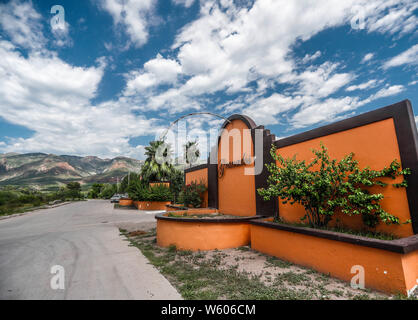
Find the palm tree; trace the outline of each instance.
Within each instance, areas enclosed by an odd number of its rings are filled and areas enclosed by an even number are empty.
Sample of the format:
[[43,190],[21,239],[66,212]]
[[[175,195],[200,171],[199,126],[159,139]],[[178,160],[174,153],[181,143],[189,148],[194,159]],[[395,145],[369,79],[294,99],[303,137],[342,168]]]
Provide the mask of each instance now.
[[185,151],[185,159],[186,163],[190,165],[190,168],[194,162],[195,163],[200,156],[200,152],[198,148],[198,144],[197,141],[189,141],[184,145]]
[[141,170],[141,175],[145,181],[161,181],[168,180],[173,169],[171,162],[172,151],[170,145],[165,143],[162,139],[157,141],[151,141],[149,146],[145,147],[145,153],[146,157],[147,157]]

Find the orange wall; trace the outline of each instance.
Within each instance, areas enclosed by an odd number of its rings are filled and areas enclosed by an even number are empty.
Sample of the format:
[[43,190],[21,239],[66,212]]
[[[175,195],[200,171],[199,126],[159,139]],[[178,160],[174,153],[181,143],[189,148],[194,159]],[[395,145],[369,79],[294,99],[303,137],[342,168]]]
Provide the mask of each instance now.
[[152,187],[157,186],[161,186],[170,187],[170,183],[168,182],[152,182],[148,184],[150,185],[148,186]]
[[[207,189],[208,188],[208,168],[203,168],[205,169],[201,169],[186,173],[185,176],[185,181],[186,185],[189,184],[194,181],[198,183],[202,181],[205,185]],[[203,198],[202,207],[207,207],[208,205],[208,189],[204,193]]]
[[250,238],[250,227],[248,223],[210,223],[169,221],[165,220],[157,220],[157,245],[167,247],[174,244],[178,249],[195,251],[200,250],[208,250],[233,248],[249,244]]
[[166,210],[166,205],[171,204],[171,202],[169,201],[134,201],[134,205],[140,210]]
[[[256,214],[255,181],[255,175],[245,175],[244,172],[245,168],[254,168],[253,164],[249,165],[230,168],[225,168],[223,177],[218,178],[218,188],[219,212],[226,214],[241,216],[252,216]],[[225,154],[223,157],[221,147],[222,139],[226,139],[225,131],[221,136],[218,154],[218,165],[222,158],[230,162],[241,159],[245,150],[243,150],[243,139],[241,139],[241,152],[239,156],[234,159],[233,158],[234,143],[232,138],[230,138],[229,151],[230,158],[228,160]],[[240,120],[234,120],[225,127],[228,130],[238,129],[240,132],[243,137],[243,129],[249,129],[244,122]],[[254,155],[253,147],[251,142],[251,156]],[[247,151],[246,156],[250,156]]]
[[[297,160],[306,160],[308,163],[314,156],[310,149],[320,149],[320,141],[327,147],[331,158],[335,158],[340,159],[351,152],[355,153],[354,159],[359,161],[360,169],[368,166],[372,169],[379,170],[388,166],[395,158],[400,162],[400,157],[396,134],[393,119],[388,119],[382,121],[326,136],[278,149],[279,153],[286,158],[296,155]],[[385,197],[381,202],[383,209],[392,214],[400,218],[401,222],[410,219],[410,215],[406,192],[405,188],[396,188],[390,185],[383,188],[374,186],[371,190],[377,193],[383,193]],[[279,215],[287,221],[295,222],[299,222],[301,217],[305,214],[302,206],[298,204],[291,205],[282,203],[279,198]],[[379,231],[392,233],[402,237],[413,235],[412,225],[388,226],[381,222],[376,229]],[[359,229],[363,227],[361,216],[346,216],[341,214],[337,216],[345,226]],[[393,183],[402,181],[402,177],[399,177],[395,180],[389,179],[385,182]]]
[[133,200],[129,199],[120,199],[119,201],[119,205],[124,206],[131,206],[133,204]]
[[354,275],[351,271],[352,266],[357,265],[363,266],[365,271],[365,287],[392,293],[400,292],[405,294],[415,286],[418,275],[418,251],[406,255],[358,245],[280,230],[258,226],[251,225],[251,247],[255,250],[301,265],[306,266],[349,282]]

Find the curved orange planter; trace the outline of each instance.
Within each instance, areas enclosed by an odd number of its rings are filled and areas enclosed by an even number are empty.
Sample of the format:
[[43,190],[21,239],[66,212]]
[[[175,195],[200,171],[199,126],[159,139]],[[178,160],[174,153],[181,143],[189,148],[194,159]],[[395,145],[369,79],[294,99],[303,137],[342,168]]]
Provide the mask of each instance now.
[[166,209],[166,205],[172,203],[169,201],[134,201],[134,205],[140,210],[164,210]]
[[[250,244],[250,228],[249,221],[255,217],[215,218],[175,217],[169,217],[167,213],[156,215],[157,223],[157,245],[164,247],[174,245],[181,250],[190,250],[194,251],[201,250],[208,250],[234,248]],[[197,212],[189,212],[189,209],[184,211],[175,211],[176,214],[186,213],[194,216]],[[214,209],[206,209],[207,213],[202,208],[198,214],[214,213]]]
[[124,206],[129,206],[133,205],[133,200],[129,199],[120,199],[119,201],[119,205]]

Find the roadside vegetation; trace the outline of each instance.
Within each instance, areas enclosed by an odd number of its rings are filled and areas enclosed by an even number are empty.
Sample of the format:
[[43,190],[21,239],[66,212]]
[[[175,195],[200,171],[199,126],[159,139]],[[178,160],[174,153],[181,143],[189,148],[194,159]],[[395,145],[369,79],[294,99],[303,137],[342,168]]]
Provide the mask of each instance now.
[[[148,259],[171,283],[185,299],[192,300],[208,299],[269,300],[327,300],[331,299],[362,300],[409,299],[401,295],[395,295],[389,296],[375,291],[355,289],[351,288],[349,284],[307,268],[300,267],[288,262],[253,251],[249,246],[219,251],[197,252],[177,250],[175,246],[164,248],[156,246],[156,230],[139,230],[131,232],[121,229],[121,234],[125,236],[132,246],[137,247]],[[410,300],[417,300],[411,296]]]
[[5,186],[0,188],[0,216],[25,212],[48,205],[66,201],[74,201],[84,199],[84,197],[81,192],[81,187],[79,183],[75,182],[70,182],[65,187],[61,187],[58,191],[50,192],[42,192],[32,188],[28,187]]

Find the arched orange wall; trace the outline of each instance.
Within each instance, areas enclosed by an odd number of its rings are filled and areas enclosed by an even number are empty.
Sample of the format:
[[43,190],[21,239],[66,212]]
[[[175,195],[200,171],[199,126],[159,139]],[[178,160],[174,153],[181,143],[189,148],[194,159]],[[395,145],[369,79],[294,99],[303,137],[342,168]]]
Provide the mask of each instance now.
[[[308,162],[312,160],[314,156],[310,149],[319,149],[321,141],[327,147],[331,158],[341,159],[351,152],[355,153],[354,159],[359,161],[360,169],[369,166],[371,169],[380,170],[388,166],[395,159],[400,160],[400,156],[393,118],[385,120],[329,135],[277,149],[279,153],[286,158],[295,156],[299,160],[305,160]],[[384,194],[384,198],[381,202],[383,209],[399,218],[403,222],[411,218],[409,208],[406,191],[405,188],[397,188],[390,185],[386,187],[372,187],[372,192]],[[279,198],[279,215],[287,221],[294,222],[300,222],[300,218],[305,215],[304,208],[298,204],[291,205],[282,203]],[[413,235],[412,224],[396,225],[388,226],[381,222],[375,230],[395,234],[401,237],[405,237]],[[348,227],[359,229],[363,227],[361,216],[346,216],[341,214],[336,216],[340,219],[342,223]],[[396,180],[388,179],[385,182],[391,183],[402,182],[402,177],[398,177]],[[335,216],[333,220],[335,223]]]
[[[249,165],[230,168],[225,168],[224,175],[220,179],[218,176],[218,200],[219,212],[221,213],[240,216],[252,216],[256,214],[255,181],[255,175],[245,175],[244,172],[245,168],[254,168],[253,164]],[[233,139],[231,137],[229,147],[230,160],[223,157],[221,147],[222,139],[226,139],[226,133],[222,133],[218,148],[218,165],[222,158],[231,161],[242,159],[244,151],[243,140],[241,138],[241,154],[239,159],[232,159],[234,147]],[[242,137],[243,137],[243,129],[249,129],[243,121],[239,120],[234,120],[224,128],[228,130],[239,129]],[[253,144],[251,140],[251,156],[254,156]]]
[[[195,171],[187,172],[185,175],[185,181],[186,185],[191,183],[192,182],[196,182],[198,183],[202,181],[205,185],[207,189],[208,187],[208,171],[207,167],[202,169],[196,170]],[[202,207],[207,207],[208,205],[208,190],[204,191]]]

